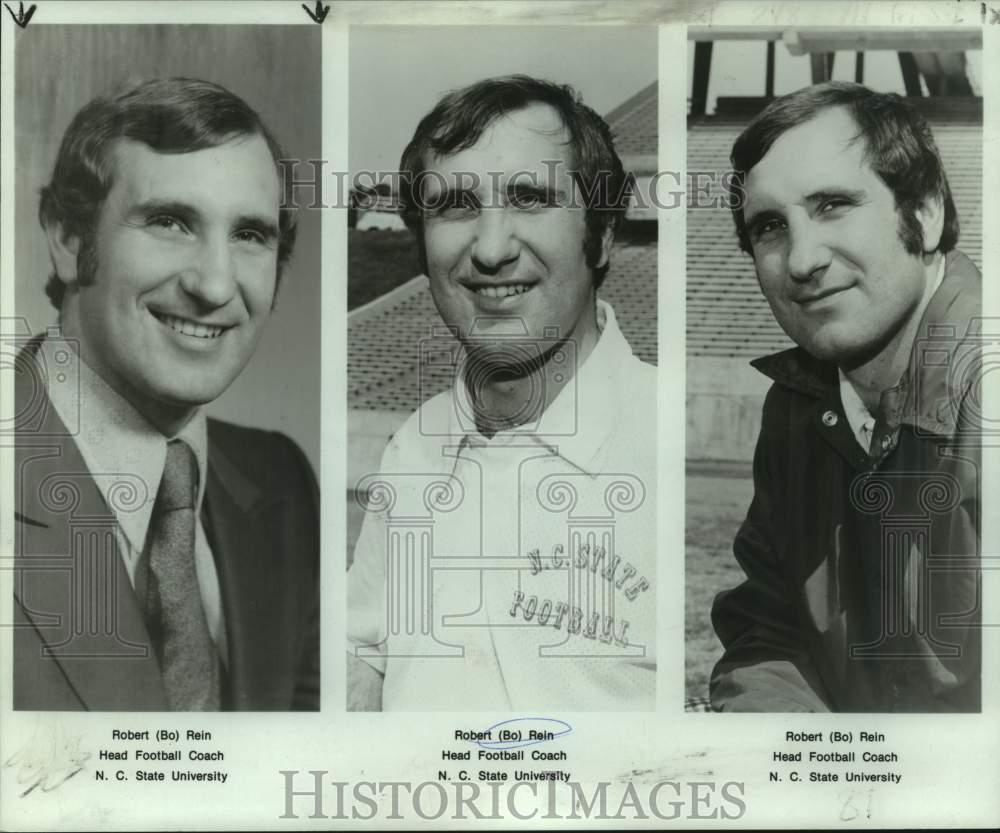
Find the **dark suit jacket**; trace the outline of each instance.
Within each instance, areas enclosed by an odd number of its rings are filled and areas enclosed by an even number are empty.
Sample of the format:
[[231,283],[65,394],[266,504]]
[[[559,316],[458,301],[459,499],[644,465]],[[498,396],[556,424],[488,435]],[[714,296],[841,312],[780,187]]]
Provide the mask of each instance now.
[[[64,426],[48,400],[36,340],[18,356],[16,390],[17,415],[15,498],[14,708],[56,710],[167,710],[162,677],[125,565],[118,552],[115,514],[106,503],[73,438],[81,426]],[[312,470],[297,445],[282,435],[208,420],[208,470],[202,516],[219,577],[228,647],[222,707],[235,710],[319,709],[319,556],[318,493]],[[110,502],[126,510],[135,495],[127,484],[109,494]]]

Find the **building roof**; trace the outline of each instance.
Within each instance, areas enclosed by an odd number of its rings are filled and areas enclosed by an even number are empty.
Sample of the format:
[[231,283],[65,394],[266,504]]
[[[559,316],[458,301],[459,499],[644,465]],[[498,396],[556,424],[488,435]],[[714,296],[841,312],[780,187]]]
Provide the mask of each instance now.
[[635,173],[646,172],[635,169],[644,167],[644,158],[652,157],[655,171],[655,159],[658,149],[658,82],[653,82],[604,116],[614,135],[616,149],[622,158],[626,168]]

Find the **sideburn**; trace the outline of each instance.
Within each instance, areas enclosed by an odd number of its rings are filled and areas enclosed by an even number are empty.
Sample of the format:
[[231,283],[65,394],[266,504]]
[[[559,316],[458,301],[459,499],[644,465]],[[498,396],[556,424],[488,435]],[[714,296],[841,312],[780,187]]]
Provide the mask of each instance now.
[[80,286],[89,286],[94,282],[98,266],[96,239],[96,234],[86,231],[81,234],[81,241],[79,250],[77,254],[77,279]]
[[924,242],[923,229],[919,220],[916,215],[915,207],[903,204],[897,207],[898,219],[897,235],[907,253],[913,256],[922,256],[924,252]]

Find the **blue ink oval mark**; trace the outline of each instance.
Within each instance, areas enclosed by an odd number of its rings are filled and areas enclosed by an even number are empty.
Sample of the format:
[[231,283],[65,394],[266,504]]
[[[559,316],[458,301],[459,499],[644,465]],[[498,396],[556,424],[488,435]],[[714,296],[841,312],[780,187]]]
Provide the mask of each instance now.
[[484,730],[493,734],[506,736],[501,739],[477,741],[470,741],[485,749],[512,749],[556,740],[572,732],[572,727],[567,722],[553,718],[537,717],[522,717],[501,721]]

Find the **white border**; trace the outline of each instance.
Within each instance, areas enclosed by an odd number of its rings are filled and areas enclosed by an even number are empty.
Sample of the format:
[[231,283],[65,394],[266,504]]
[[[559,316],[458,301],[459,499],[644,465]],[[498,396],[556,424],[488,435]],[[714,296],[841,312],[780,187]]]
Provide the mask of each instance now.
[[[675,572],[658,569],[660,645],[659,713],[636,719],[616,714],[559,715],[574,724],[574,738],[564,745],[579,780],[610,778],[743,781],[748,814],[737,820],[705,819],[703,825],[745,827],[990,825],[1000,823],[1000,730],[1000,629],[984,631],[983,714],[955,716],[837,716],[817,717],[683,715],[678,711],[683,694],[683,447],[684,212],[663,213],[660,224],[660,467],[661,547],[678,547],[661,560]],[[9,707],[9,632],[0,628],[1,762],[40,728],[105,749],[111,727],[206,727],[217,733],[233,778],[225,786],[197,787],[94,784],[92,775],[75,777],[52,792],[18,799],[11,769],[0,771],[0,829],[290,829],[358,826],[349,819],[279,819],[284,797],[278,769],[327,770],[329,780],[434,779],[450,730],[479,724],[475,716],[349,715],[342,713],[343,545],[346,450],[345,292],[346,230],[337,212],[326,212],[323,227],[323,297],[323,425],[321,455],[323,486],[323,712],[319,715],[218,715],[148,719],[138,715],[13,714]],[[980,25],[980,3],[681,3],[669,6],[650,0],[629,4],[596,2],[506,3],[330,2],[323,40],[324,155],[347,166],[348,24],[369,23],[663,23],[686,20],[695,25]],[[873,790],[766,783],[770,752],[780,747],[785,728],[829,731],[848,727],[886,731],[903,760],[904,785]],[[64,3],[41,0],[33,25],[92,21],[95,16],[118,23],[163,22],[312,24],[297,2]],[[683,170],[685,155],[686,44],[682,28],[668,27],[660,35],[660,166]],[[1000,212],[989,195],[1000,193],[1000,26],[984,26],[984,230],[1000,228]],[[13,77],[15,28],[4,10],[0,34],[0,173],[6,190],[13,185]],[[0,303],[6,311],[13,304],[13,199],[0,199]],[[1000,552],[1000,518],[991,509],[1000,493],[1000,466],[989,462],[984,475],[983,552]],[[1000,237],[984,234],[984,302],[987,315],[1000,317],[1000,288],[990,278],[1000,267]],[[0,511],[11,517],[12,455],[0,439]],[[987,413],[1000,413],[1000,393],[994,373],[984,380]],[[12,413],[11,373],[0,373],[0,418]],[[693,826],[697,820],[660,821],[620,821],[613,826]],[[10,611],[10,572],[0,570],[0,610]],[[999,622],[996,580],[987,598],[986,621]],[[10,524],[0,524],[0,546],[7,555],[12,549]],[[392,828],[402,823],[384,817],[366,826]],[[508,817],[502,826],[541,824]],[[587,826],[582,819],[556,826]]]

